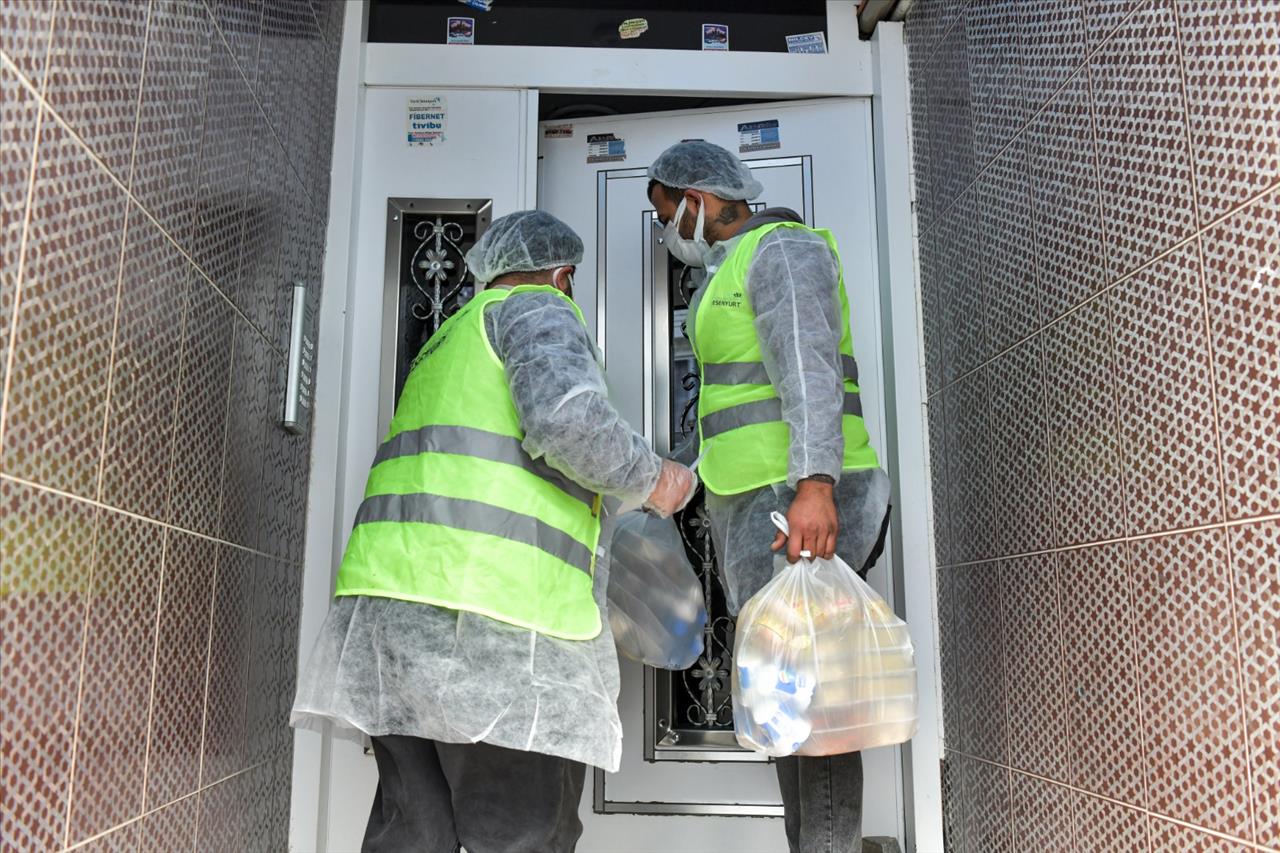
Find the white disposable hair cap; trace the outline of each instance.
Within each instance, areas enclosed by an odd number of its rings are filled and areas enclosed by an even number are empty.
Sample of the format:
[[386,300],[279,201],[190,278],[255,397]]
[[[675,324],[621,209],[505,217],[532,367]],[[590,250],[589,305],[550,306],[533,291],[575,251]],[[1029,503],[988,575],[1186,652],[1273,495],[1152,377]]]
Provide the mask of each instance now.
[[540,271],[578,264],[583,258],[583,242],[570,226],[548,213],[536,209],[512,213],[494,220],[487,231],[466,254],[466,263],[477,281],[486,284],[507,273]]
[[751,200],[763,194],[762,184],[754,178],[749,168],[735,155],[726,149],[702,140],[676,143],[661,153],[648,169],[648,176],[669,187],[677,189],[691,189],[704,191],[726,200]]

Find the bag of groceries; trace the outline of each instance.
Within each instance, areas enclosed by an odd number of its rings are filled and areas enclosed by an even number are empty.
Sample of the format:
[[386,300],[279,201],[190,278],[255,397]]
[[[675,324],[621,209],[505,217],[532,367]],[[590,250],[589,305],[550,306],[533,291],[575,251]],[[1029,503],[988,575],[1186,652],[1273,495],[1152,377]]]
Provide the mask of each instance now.
[[610,571],[607,589],[609,622],[619,651],[628,657],[653,667],[682,671],[692,665],[703,653],[703,632],[707,619],[702,584],[689,561],[675,521],[635,511],[621,515],[613,532]]
[[[776,757],[795,754],[812,756],[835,755],[904,742],[916,734],[918,697],[913,647],[905,623],[895,615],[887,603],[839,557],[831,559],[803,559],[791,565],[779,554],[775,577],[742,607],[736,636],[732,694],[736,738],[742,746]],[[786,519],[775,512],[775,521],[786,534]]]

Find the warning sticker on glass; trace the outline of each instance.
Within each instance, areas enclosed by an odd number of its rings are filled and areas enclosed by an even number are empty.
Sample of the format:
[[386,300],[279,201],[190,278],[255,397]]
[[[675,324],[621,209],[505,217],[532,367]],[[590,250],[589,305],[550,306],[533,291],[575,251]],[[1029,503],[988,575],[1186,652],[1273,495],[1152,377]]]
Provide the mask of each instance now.
[[779,120],[768,120],[759,122],[741,123],[737,124],[739,139],[739,153],[745,153],[776,149],[781,148],[779,124]]
[[789,53],[805,53],[824,54],[828,52],[825,40],[825,34],[821,31],[810,33],[791,35],[786,36],[787,49]]
[[725,51],[729,50],[729,25],[722,24],[704,23],[702,27],[702,50],[720,50]]
[[587,136],[588,148],[587,163],[616,162],[626,160],[625,140],[611,133],[605,134],[591,134]]
[[473,18],[465,17],[448,17],[446,44],[475,44],[475,23]]
[[543,137],[547,139],[565,139],[572,138],[574,133],[574,128],[573,124],[559,124],[555,125],[545,125],[543,129]]
[[409,146],[432,146],[445,140],[447,105],[445,96],[437,96],[409,98],[407,105],[407,140]]

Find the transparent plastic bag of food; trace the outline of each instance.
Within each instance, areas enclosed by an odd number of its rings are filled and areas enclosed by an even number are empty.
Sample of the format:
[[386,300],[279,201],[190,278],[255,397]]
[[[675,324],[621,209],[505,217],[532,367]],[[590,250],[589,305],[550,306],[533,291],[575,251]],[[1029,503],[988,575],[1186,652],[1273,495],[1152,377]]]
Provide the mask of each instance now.
[[617,647],[623,655],[656,668],[682,670],[692,665],[703,653],[703,633],[707,617],[702,585],[689,561],[674,518],[662,519],[643,512],[628,512],[619,517],[612,537],[610,571],[607,592],[609,621]]
[[735,731],[739,745],[776,757],[795,754],[813,756],[841,754],[908,741],[916,733],[918,696],[913,646],[906,626],[883,599],[841,559],[804,559],[789,565],[779,555],[775,577],[746,603],[739,615],[732,688]]

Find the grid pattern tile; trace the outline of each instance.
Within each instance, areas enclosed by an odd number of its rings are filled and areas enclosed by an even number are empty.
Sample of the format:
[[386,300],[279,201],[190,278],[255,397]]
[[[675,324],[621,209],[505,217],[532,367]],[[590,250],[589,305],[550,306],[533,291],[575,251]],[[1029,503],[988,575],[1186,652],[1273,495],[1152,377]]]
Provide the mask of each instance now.
[[907,19],[921,297],[946,746],[943,799],[948,850],[1026,849],[1088,851],[1279,850],[1280,842],[1280,523],[1280,72],[1280,3],[1270,0],[1186,4],[1172,0],[917,0]]
[[[318,282],[343,4],[252,0],[8,0],[0,4],[0,88],[4,97],[0,147],[2,271],[0,281],[0,496],[5,557],[0,562],[0,707],[0,846],[18,851],[109,851],[284,850],[287,844],[292,739],[286,722],[295,671],[310,440],[279,429],[283,363],[279,293],[294,278]],[[281,243],[295,238],[305,245],[283,252]]]

